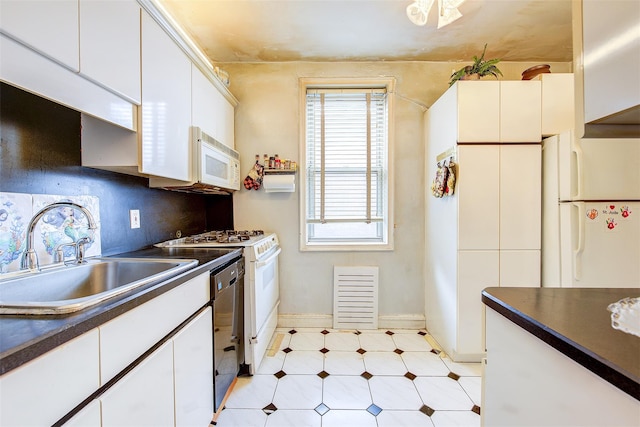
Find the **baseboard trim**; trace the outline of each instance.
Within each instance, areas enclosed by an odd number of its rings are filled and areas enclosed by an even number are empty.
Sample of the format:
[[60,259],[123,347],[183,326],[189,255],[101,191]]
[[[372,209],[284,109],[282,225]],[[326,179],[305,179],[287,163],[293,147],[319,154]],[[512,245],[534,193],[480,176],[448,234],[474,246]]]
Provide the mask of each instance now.
[[[287,328],[333,328],[333,316],[324,314],[296,314],[280,313],[278,317],[278,327]],[[378,317],[378,329],[424,329],[426,324],[425,316],[421,314],[411,314],[407,315],[387,315]]]

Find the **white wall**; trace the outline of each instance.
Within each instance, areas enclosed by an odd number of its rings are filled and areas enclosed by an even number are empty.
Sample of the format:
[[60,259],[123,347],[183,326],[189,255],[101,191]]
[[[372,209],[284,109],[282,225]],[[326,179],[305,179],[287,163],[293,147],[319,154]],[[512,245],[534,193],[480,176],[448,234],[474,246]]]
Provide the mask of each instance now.
[[[447,89],[450,73],[464,65],[459,63],[409,62],[344,62],[328,63],[295,62],[291,63],[234,63],[220,64],[230,75],[231,91],[239,101],[235,117],[236,148],[241,154],[241,166],[243,174],[247,173],[254,161],[255,154],[279,154],[280,158],[300,159],[299,144],[298,79],[302,77],[368,77],[391,76],[396,78],[394,167],[395,173],[395,250],[387,252],[300,252],[299,247],[299,193],[269,193],[243,189],[234,195],[234,224],[237,229],[264,229],[278,234],[283,250],[280,260],[281,316],[286,326],[305,326],[295,315],[316,316],[322,325],[330,327],[333,301],[333,265],[376,265],[380,267],[379,310],[381,327],[424,325],[425,247],[424,243],[425,187],[430,185],[431,177],[426,177],[424,172],[423,113]],[[500,65],[506,79],[519,80],[521,72],[533,64],[507,63]],[[552,64],[552,72],[568,72],[571,68],[566,64]]]

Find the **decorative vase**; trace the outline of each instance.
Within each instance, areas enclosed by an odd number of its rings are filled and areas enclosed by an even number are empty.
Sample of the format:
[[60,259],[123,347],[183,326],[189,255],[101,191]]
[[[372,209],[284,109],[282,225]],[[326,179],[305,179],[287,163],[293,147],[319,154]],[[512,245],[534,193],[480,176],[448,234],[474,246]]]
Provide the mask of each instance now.
[[480,80],[480,76],[478,73],[474,73],[472,74],[465,74],[459,79],[462,80]]

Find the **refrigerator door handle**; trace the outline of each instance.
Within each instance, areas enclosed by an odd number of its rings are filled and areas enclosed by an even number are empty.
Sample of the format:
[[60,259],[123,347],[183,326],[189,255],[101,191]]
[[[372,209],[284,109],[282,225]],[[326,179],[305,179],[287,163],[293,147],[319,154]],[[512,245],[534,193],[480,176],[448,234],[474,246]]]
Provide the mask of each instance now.
[[577,229],[578,239],[577,246],[573,252],[573,264],[574,278],[577,282],[581,279],[582,273],[582,254],[585,248],[585,238],[584,234],[585,230],[585,207],[583,202],[574,203],[571,204],[577,209]]
[[583,153],[582,149],[578,140],[573,139],[571,145],[571,149],[572,153],[575,157],[576,173],[575,178],[577,190],[575,195],[572,195],[572,200],[582,200],[583,186]]

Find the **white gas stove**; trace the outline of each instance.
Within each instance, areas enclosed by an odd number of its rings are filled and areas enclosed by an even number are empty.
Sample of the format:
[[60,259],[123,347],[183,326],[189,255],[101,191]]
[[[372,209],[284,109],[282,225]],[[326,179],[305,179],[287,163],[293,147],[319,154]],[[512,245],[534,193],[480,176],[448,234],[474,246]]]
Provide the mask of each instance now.
[[277,323],[279,301],[279,288],[278,257],[281,251],[276,233],[266,233],[261,230],[227,230],[223,231],[214,231],[172,240],[154,245],[163,248],[227,248],[242,247],[245,260],[244,299],[244,349],[246,370],[252,375],[258,369],[274,333]]

